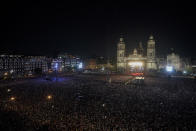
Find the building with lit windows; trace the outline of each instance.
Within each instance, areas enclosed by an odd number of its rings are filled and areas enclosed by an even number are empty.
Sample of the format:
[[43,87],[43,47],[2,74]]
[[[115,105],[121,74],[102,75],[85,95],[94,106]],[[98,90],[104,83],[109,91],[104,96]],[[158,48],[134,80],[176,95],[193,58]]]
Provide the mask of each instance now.
[[63,61],[60,59],[53,59],[51,65],[51,69],[54,71],[58,71],[59,72],[63,71],[64,66],[63,65]]
[[24,60],[24,56],[20,55],[0,55],[0,74],[2,77],[5,73],[5,75],[10,75],[14,76],[23,75],[24,73],[24,65],[25,61]]
[[58,59],[62,60],[62,66],[66,68],[67,67],[78,67],[79,65],[82,61],[80,57],[71,55],[66,53],[62,53],[58,55]]
[[117,71],[119,72],[123,72],[128,73],[132,71],[134,67],[134,69],[140,69],[146,71],[161,71],[166,70],[166,68],[167,66],[172,67],[174,73],[175,72],[191,72],[192,69],[190,59],[188,58],[180,58],[180,56],[178,54],[172,53],[169,54],[161,57],[157,57],[156,54],[156,49],[154,37],[151,35],[148,40],[147,43],[146,56],[144,50],[144,49],[141,42],[139,44],[138,48],[133,49],[133,52],[126,56],[126,46],[123,38],[120,38],[120,40],[118,44],[117,45]]
[[68,71],[74,71],[79,68],[81,68],[82,63],[82,59],[81,61],[80,57],[67,54],[68,53],[62,53],[58,55],[58,57],[52,60],[51,67],[53,71],[59,71],[57,72]]
[[184,72],[182,71],[191,72],[192,68],[191,65],[191,60],[188,58],[183,58],[181,57],[177,54],[173,52],[173,53],[167,55],[167,64],[168,66],[172,66],[174,70],[175,71],[179,71]]
[[34,73],[36,69],[40,69],[41,72],[47,72],[50,64],[51,63],[49,59],[50,58],[48,58],[44,56],[32,56],[14,55],[0,55],[0,75],[1,77],[5,75],[12,77],[21,77],[25,75],[32,74]]
[[27,74],[31,72],[34,73],[36,69],[39,69],[43,72],[47,72],[49,68],[50,59],[44,56],[27,56],[23,59],[25,59],[24,68],[25,73]]
[[181,67],[181,65],[180,56],[174,53],[167,55],[167,65],[170,66],[171,66],[175,69],[173,70],[180,71]]

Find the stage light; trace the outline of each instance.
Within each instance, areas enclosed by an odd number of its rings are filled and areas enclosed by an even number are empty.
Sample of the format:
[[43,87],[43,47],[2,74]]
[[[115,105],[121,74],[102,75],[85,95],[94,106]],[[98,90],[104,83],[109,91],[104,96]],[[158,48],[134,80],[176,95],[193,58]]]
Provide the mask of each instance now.
[[173,67],[171,66],[166,66],[166,71],[168,72],[172,72],[173,71]]
[[55,63],[55,67],[57,70],[58,66],[58,63]]
[[128,64],[131,66],[135,67],[136,66],[142,67],[143,65],[143,63],[141,62],[129,62]]
[[183,74],[186,74],[188,72],[185,70],[184,69]]
[[83,63],[81,63],[83,62],[79,63],[78,68],[81,69],[83,68]]
[[13,68],[12,70],[10,70],[11,75],[14,71]]
[[135,79],[144,80],[144,77],[140,77],[139,76],[135,77]]

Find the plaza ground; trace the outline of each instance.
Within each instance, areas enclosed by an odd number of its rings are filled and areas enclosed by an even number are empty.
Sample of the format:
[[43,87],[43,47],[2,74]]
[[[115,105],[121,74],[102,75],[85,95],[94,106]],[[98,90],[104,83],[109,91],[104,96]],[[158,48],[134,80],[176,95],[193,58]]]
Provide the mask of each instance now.
[[[195,122],[196,124],[196,83],[194,79],[157,77],[145,77],[145,85],[128,84],[124,84],[127,80],[132,79],[132,76],[124,75],[96,75],[72,74],[70,75],[58,76],[48,80],[41,78],[29,79],[0,84],[0,126],[3,130],[8,127],[12,130],[15,129],[20,129],[21,125],[24,129],[41,130],[46,127],[49,130],[83,130],[81,129],[90,130],[176,130],[180,129],[187,130],[192,130],[196,129]],[[110,84],[107,80],[111,77],[112,82]]]

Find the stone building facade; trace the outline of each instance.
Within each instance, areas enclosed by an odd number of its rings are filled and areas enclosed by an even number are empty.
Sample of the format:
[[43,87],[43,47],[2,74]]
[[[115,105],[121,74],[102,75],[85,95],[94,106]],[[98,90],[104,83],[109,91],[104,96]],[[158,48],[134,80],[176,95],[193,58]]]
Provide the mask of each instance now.
[[144,54],[144,50],[142,44],[143,43],[139,43],[139,47],[134,49],[132,54],[125,56],[126,50],[126,46],[123,38],[120,38],[120,40],[118,44],[117,45],[117,71],[120,72],[128,72],[130,71],[130,67],[129,63],[132,62],[138,62],[142,63],[144,69],[149,71],[150,70],[156,70],[158,69],[157,66],[156,52],[155,43],[154,37],[151,35],[147,43],[147,47],[146,51],[147,53],[146,57]]
[[180,56],[174,53],[167,55],[167,64],[168,66],[172,66],[176,71],[180,71],[181,69],[181,65]]

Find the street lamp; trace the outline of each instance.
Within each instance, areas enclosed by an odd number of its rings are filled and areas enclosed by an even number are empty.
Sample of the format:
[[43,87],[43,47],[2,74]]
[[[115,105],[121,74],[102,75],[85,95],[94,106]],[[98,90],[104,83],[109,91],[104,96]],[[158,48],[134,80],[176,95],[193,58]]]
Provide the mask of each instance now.
[[14,101],[16,98],[12,96],[11,98],[10,96],[10,101]]
[[49,95],[46,97],[48,100],[52,99],[52,97],[53,96]]
[[7,92],[10,92],[11,90],[12,89],[7,89]]

